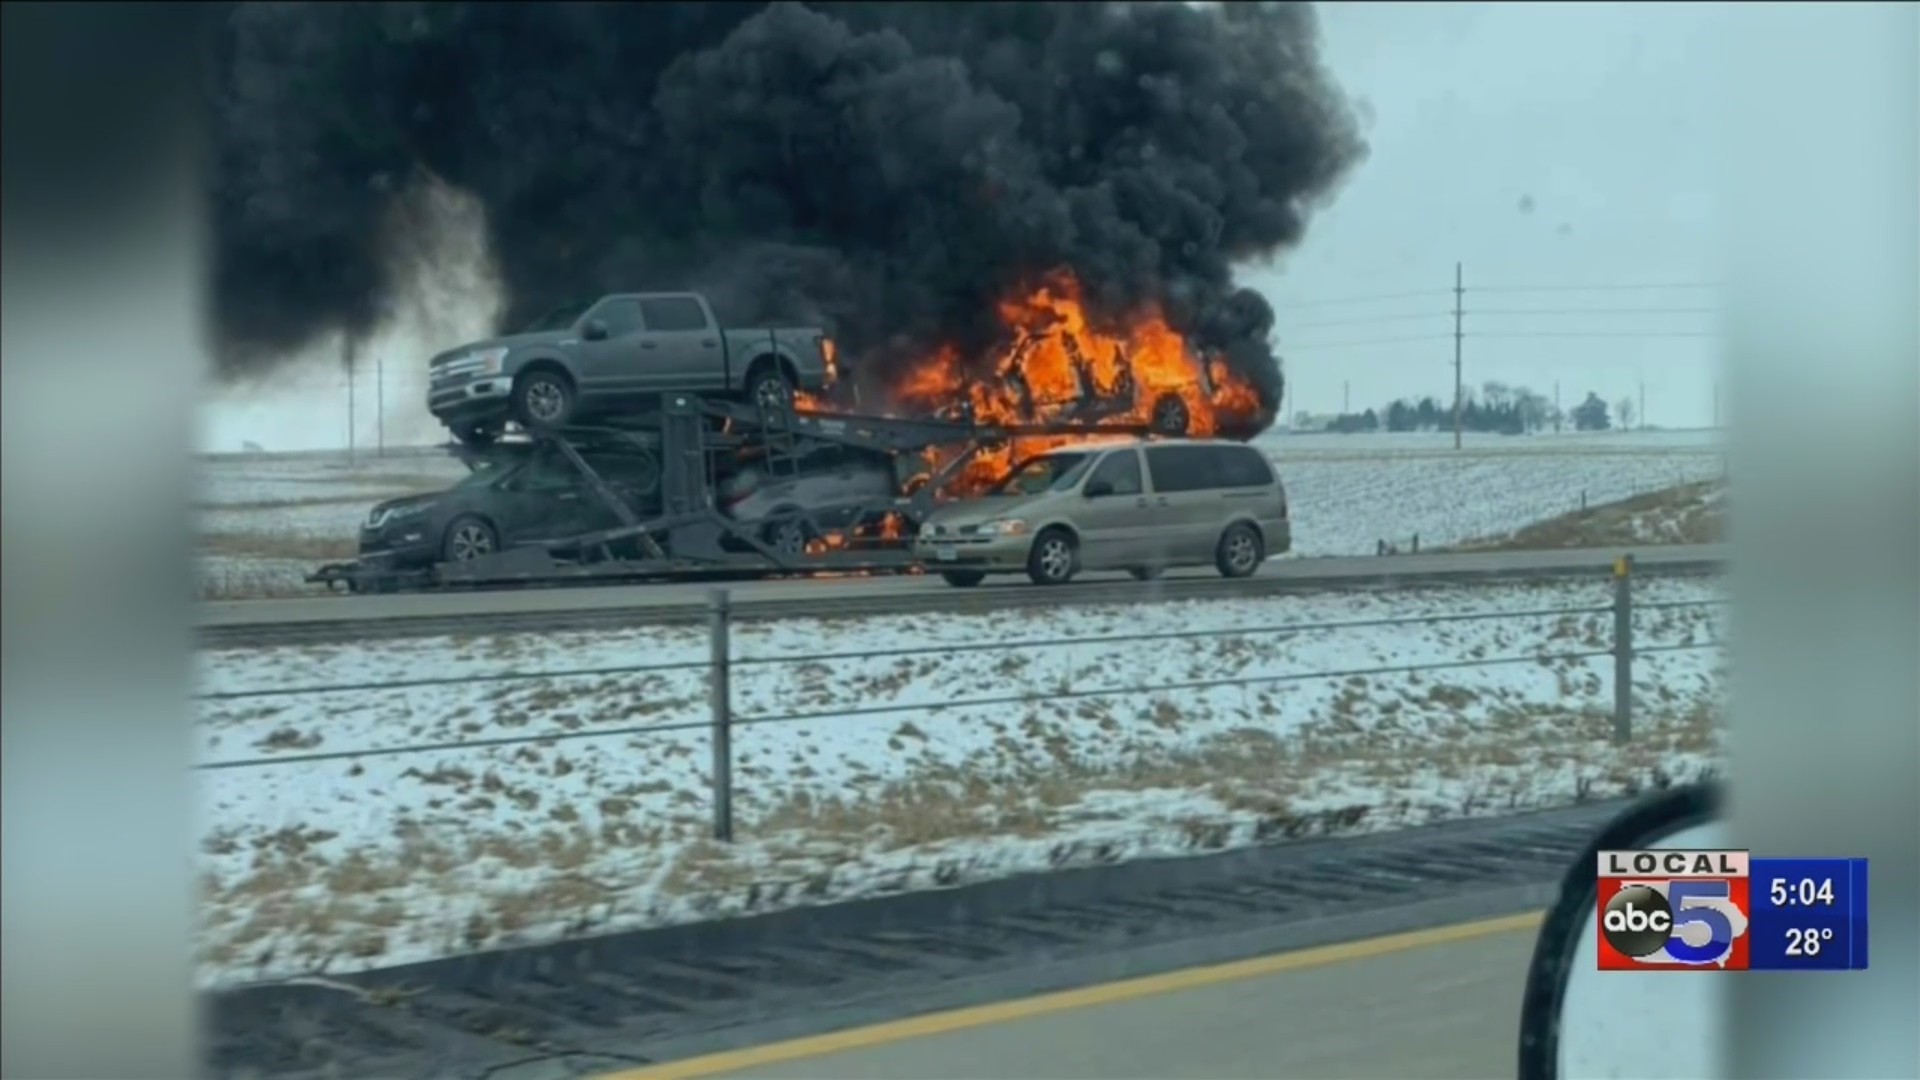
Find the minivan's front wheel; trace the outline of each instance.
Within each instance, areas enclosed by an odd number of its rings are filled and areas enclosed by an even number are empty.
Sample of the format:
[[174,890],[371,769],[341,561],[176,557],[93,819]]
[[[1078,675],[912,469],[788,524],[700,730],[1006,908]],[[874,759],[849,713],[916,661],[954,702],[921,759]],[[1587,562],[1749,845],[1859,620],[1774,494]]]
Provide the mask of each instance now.
[[1077,547],[1071,534],[1062,528],[1054,527],[1045,530],[1036,538],[1030,551],[1027,568],[1028,576],[1036,585],[1059,585],[1070,581],[1078,569]]
[[977,586],[983,582],[986,576],[983,572],[975,571],[943,571],[940,575],[949,585],[960,588],[969,588]]
[[1219,541],[1216,554],[1216,563],[1220,573],[1226,578],[1241,578],[1249,576],[1256,571],[1264,560],[1264,545],[1260,534],[1251,526],[1245,523],[1235,523],[1224,532]]

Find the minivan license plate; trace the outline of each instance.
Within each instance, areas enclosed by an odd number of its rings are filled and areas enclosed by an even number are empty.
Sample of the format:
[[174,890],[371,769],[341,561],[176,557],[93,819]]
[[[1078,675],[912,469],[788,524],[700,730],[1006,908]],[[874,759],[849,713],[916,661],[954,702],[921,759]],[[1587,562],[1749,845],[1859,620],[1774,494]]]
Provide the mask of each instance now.
[[936,558],[941,561],[954,561],[957,557],[957,548],[953,545],[938,545],[935,550]]

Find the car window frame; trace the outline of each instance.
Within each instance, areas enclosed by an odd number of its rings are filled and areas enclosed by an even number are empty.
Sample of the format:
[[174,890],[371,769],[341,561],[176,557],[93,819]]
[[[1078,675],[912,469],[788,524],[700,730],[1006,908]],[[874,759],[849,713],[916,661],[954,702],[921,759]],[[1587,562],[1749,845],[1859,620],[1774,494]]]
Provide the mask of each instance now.
[[[674,333],[696,333],[710,329],[710,319],[706,310],[697,299],[685,296],[636,297],[642,329],[651,332]],[[678,327],[656,326],[647,313],[648,305],[671,305],[684,304],[694,312],[698,321],[693,325]]]
[[1137,496],[1146,494],[1146,468],[1136,447],[1126,447],[1107,452],[1095,462],[1079,486],[1083,491],[1101,476],[1102,470],[1107,468],[1109,463],[1127,459],[1131,460],[1136,487],[1129,491],[1114,490],[1108,493],[1111,497]]
[[[607,340],[613,340],[643,332],[646,328],[639,298],[617,296],[604,298],[590,309],[580,322],[583,327],[588,321],[598,321],[606,324],[608,329]],[[631,305],[633,325],[625,329],[618,329],[606,317],[606,311],[624,305]]]

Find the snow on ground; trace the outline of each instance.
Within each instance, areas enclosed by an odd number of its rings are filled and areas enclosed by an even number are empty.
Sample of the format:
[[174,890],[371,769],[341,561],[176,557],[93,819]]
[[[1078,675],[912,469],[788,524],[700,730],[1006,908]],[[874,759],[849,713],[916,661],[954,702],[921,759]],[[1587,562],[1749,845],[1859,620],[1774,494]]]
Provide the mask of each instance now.
[[[1293,507],[1295,556],[1370,554],[1382,540],[1406,550],[1416,535],[1423,549],[1511,533],[1530,523],[1650,491],[1719,477],[1724,470],[1720,453],[1705,433],[1655,431],[1469,438],[1463,451],[1452,451],[1449,436],[1424,433],[1377,435],[1268,435],[1259,440],[1280,468]],[[202,489],[203,592],[211,596],[269,595],[309,589],[301,581],[317,562],[352,557],[358,525],[370,504],[381,499],[443,487],[464,475],[464,467],[446,454],[412,452],[388,457],[363,456],[355,463],[322,455],[271,457],[226,456],[204,459]]]
[[[1525,615],[1548,608],[1604,608],[1606,585],[1566,583],[838,621],[790,620],[737,626],[733,675],[736,844],[712,842],[705,633],[693,627],[568,634],[508,634],[342,645],[203,651],[203,692],[281,691],[271,696],[203,700],[197,727],[204,813],[200,853],[206,891],[200,977],[213,985],[382,966],[483,949],[978,880],[1031,870],[1203,851],[1301,836],[1364,831],[1604,797],[1711,771],[1720,754],[1718,606],[1643,608],[1635,621],[1639,646],[1698,645],[1636,659],[1637,730],[1630,746],[1610,745],[1611,660],[1554,658],[1607,648],[1611,614]],[[1717,600],[1711,581],[1651,578],[1638,586],[1641,603]],[[1309,623],[1505,611],[1500,619],[1309,629]],[[402,689],[376,683],[507,674],[515,677]],[[1442,670],[1424,665],[1512,659],[1520,662]],[[342,683],[362,686],[323,693],[286,691]],[[1172,633],[1190,636],[1130,642],[1121,636]]]

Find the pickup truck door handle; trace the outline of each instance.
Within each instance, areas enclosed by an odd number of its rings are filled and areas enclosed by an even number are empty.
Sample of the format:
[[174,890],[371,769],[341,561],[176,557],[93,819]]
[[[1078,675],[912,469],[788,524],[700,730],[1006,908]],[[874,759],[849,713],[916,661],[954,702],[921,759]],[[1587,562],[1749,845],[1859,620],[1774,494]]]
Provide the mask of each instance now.
[[703,347],[712,348],[717,346],[717,341],[712,339],[703,339],[701,343]]
[[1136,501],[1136,505],[1143,508],[1148,506],[1148,499],[1144,496],[1139,496]]
[[1164,507],[1169,505],[1168,500],[1166,496],[1160,496],[1156,498],[1156,505]]

